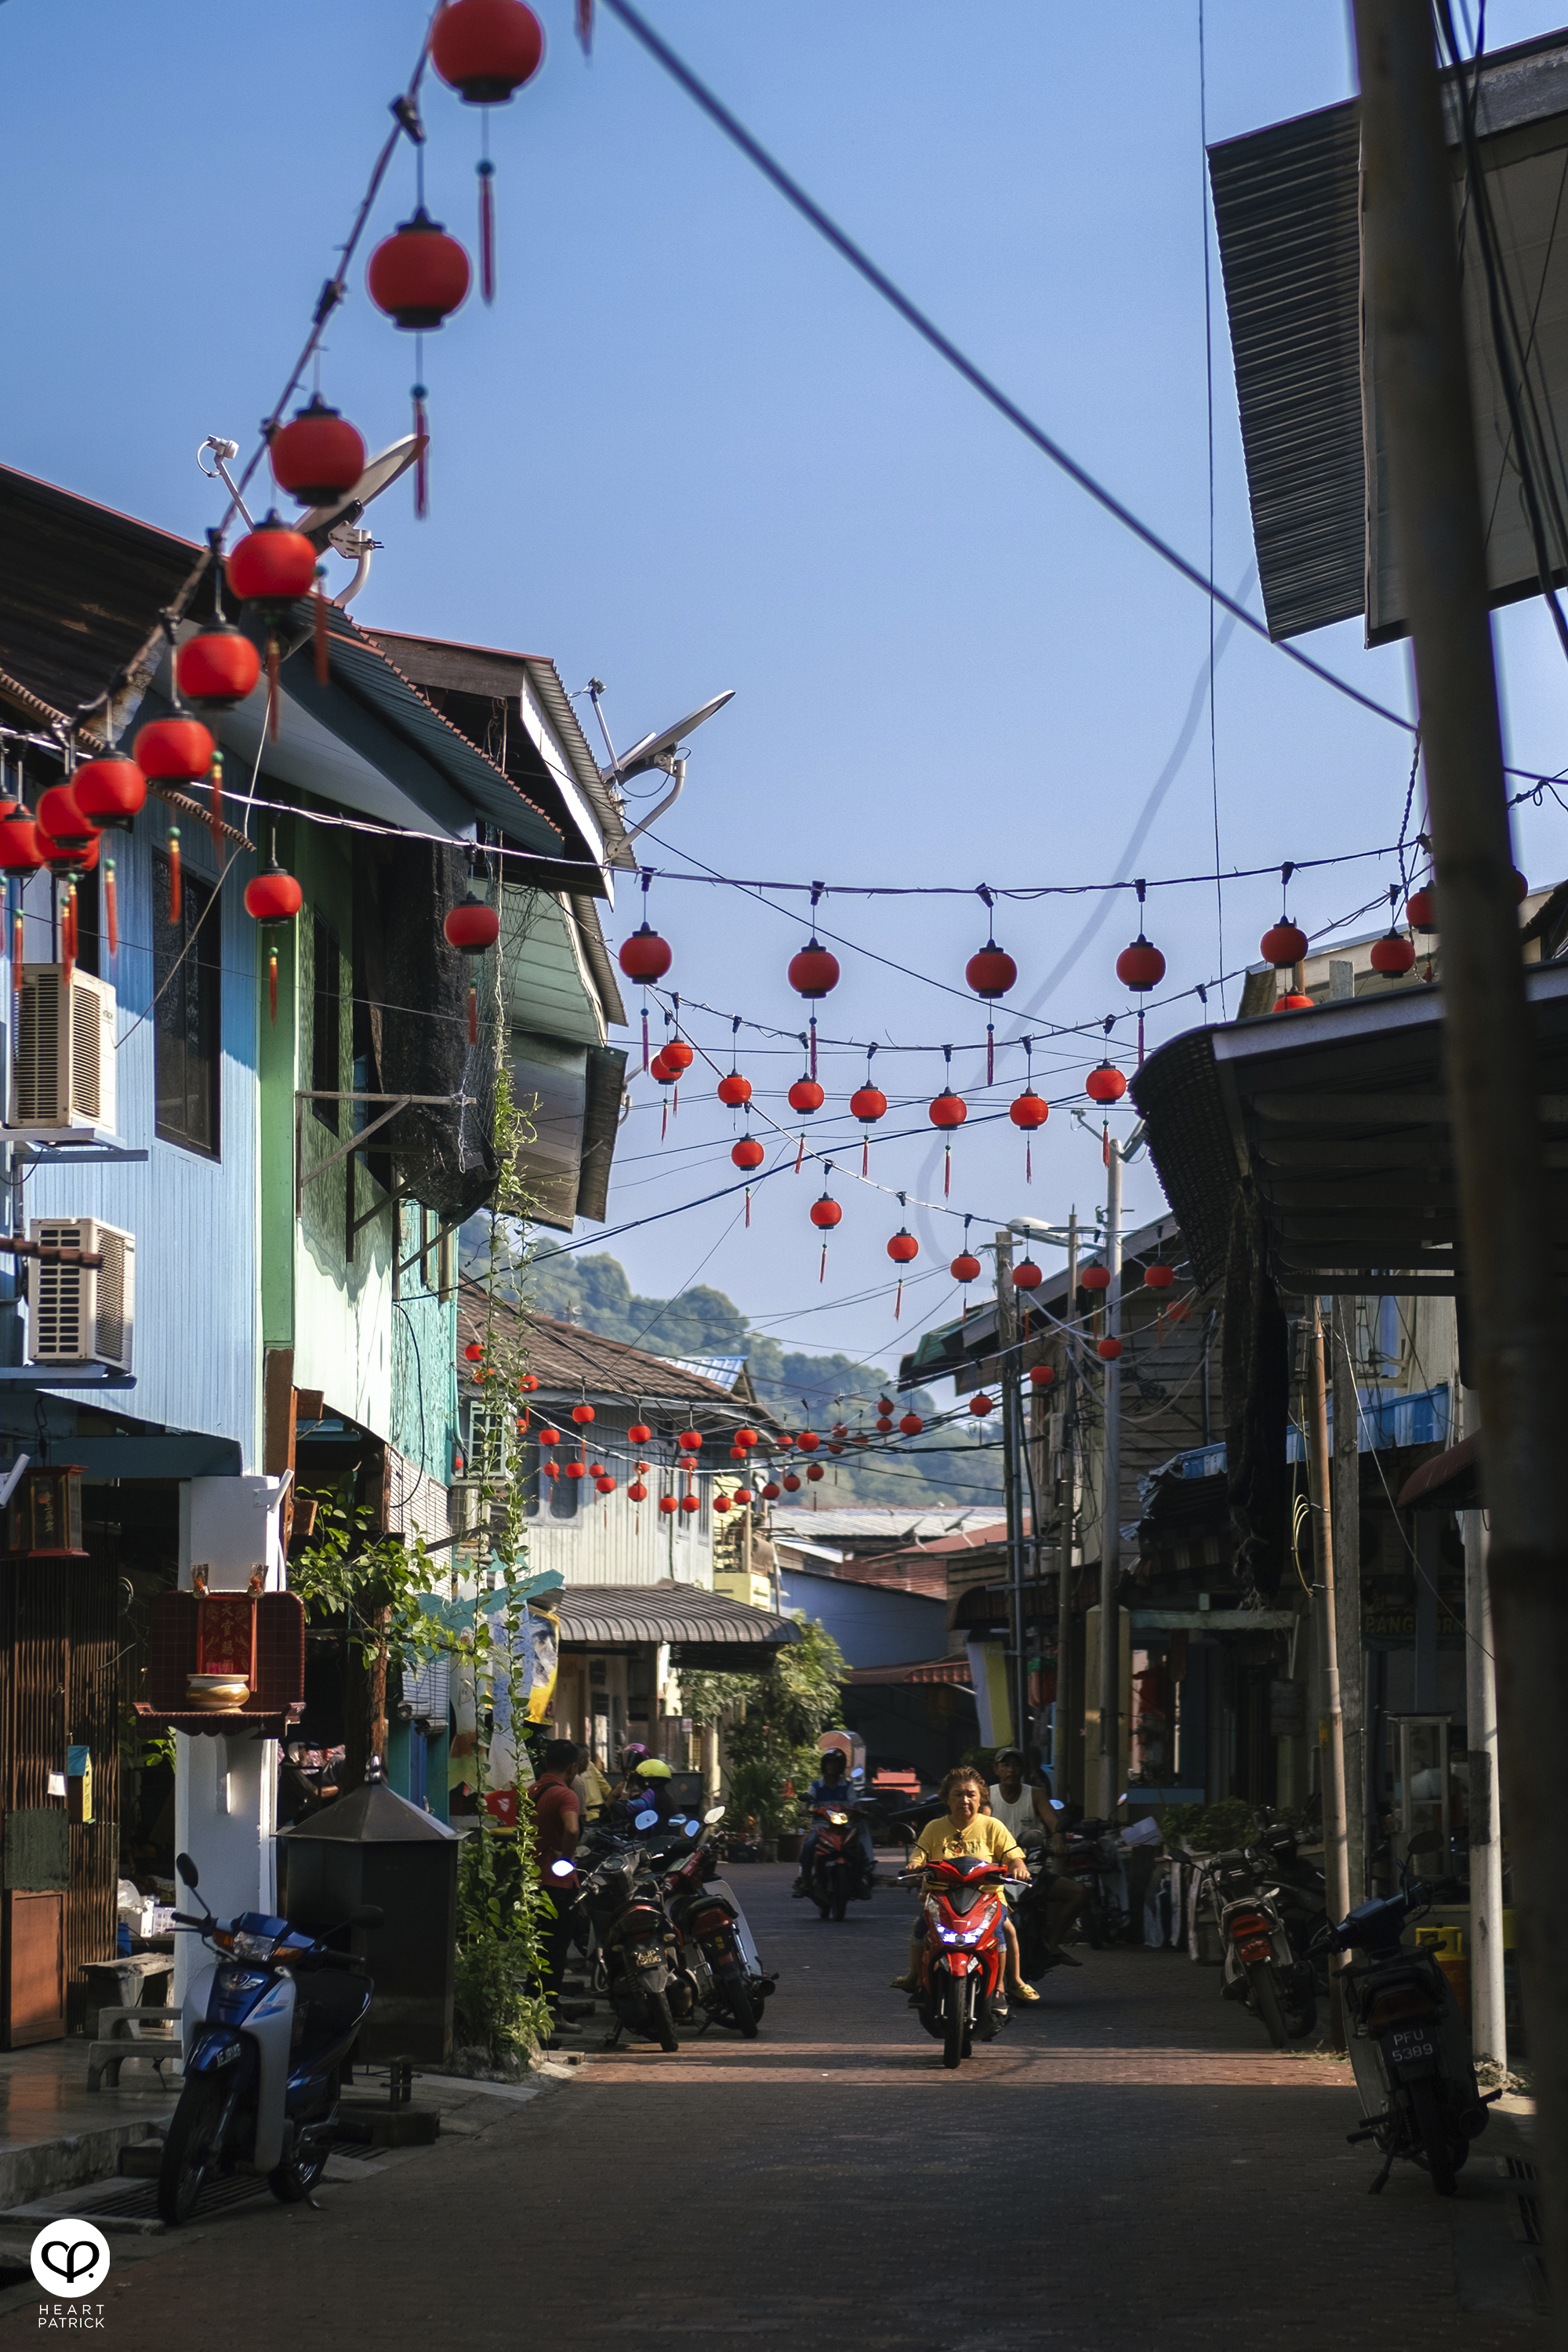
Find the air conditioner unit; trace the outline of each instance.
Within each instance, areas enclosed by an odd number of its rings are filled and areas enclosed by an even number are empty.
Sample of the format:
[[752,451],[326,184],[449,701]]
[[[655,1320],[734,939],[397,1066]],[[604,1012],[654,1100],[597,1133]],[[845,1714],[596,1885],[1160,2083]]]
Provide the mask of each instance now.
[[102,1255],[100,1268],[36,1258],[28,1260],[28,1360],[37,1364],[104,1364],[126,1372],[131,1370],[134,1313],[135,1236],[89,1217],[31,1220],[30,1240],[46,1247]]
[[25,967],[16,1034],[9,1126],[15,1129],[98,1127],[113,1130],[115,1123],[116,997],[110,984],[77,971],[68,981],[63,965],[37,965]]

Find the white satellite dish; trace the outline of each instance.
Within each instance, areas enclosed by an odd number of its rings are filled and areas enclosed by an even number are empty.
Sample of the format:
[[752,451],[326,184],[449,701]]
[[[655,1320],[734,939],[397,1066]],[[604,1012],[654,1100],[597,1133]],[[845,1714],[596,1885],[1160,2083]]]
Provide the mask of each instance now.
[[672,726],[645,737],[600,772],[604,782],[622,781],[657,767],[673,774],[677,747],[693,730],[733,698],[734,689],[728,689],[714,697]]
[[293,527],[307,536],[321,537],[347,523],[352,523],[373,499],[389,487],[416,462],[426,436],[411,434],[400,438],[369,461],[351,492],[340,499],[309,509]]

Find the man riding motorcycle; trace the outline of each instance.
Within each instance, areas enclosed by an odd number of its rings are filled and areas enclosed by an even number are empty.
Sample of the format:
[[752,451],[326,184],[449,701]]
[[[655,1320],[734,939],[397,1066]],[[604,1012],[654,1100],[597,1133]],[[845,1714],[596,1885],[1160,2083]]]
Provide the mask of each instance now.
[[[1020,1846],[1002,1822],[981,1809],[988,1794],[981,1773],[966,1766],[950,1771],[940,1788],[948,1811],[927,1825],[910,1851],[906,1870],[917,1872],[926,1859],[940,1860],[966,1854],[984,1856],[1002,1864],[1014,1878],[1026,1878],[1029,1871]],[[912,1927],[908,1973],[891,1980],[893,1988],[912,1994],[920,1989],[927,1928],[923,1907]],[[1040,1996],[1021,1978],[1016,1934],[1009,1918],[1006,1924],[1006,1999],[1036,2003]]]
[[[858,1793],[849,1780],[844,1752],[835,1747],[825,1753],[821,1775],[811,1782],[805,1801],[815,1815],[818,1810],[850,1811],[858,1803]],[[863,1820],[854,1824],[852,1833],[861,1866],[861,1878],[854,1892],[861,1899],[869,1899],[875,1870],[874,1849],[869,1824]],[[815,1821],[803,1843],[798,1876],[791,1890],[793,1896],[805,1896],[811,1893],[815,1853],[819,1830]]]

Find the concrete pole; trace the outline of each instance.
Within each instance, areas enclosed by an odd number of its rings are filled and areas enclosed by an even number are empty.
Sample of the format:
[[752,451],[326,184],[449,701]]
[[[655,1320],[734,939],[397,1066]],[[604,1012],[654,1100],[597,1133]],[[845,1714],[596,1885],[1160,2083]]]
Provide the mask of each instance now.
[[[1061,1503],[1058,1544],[1056,1735],[1053,1744],[1053,1790],[1065,1803],[1073,1794],[1069,1767],[1074,1696],[1072,1688],[1072,1600],[1078,1557],[1078,1356],[1070,1337],[1064,1352],[1064,1386]],[[1079,1248],[1079,1225],[1075,1207],[1068,1217],[1068,1278],[1065,1320],[1071,1328],[1077,1314]]]
[[1364,1675],[1360,1567],[1360,1482],[1359,1417],[1353,1356],[1353,1301],[1335,1298],[1331,1324],[1333,1438],[1331,1526],[1338,1663],[1342,1726],[1347,1868],[1350,1904],[1360,1903],[1365,1895],[1366,1769],[1364,1741]]
[[[1363,294],[1376,341],[1379,402],[1386,420],[1393,509],[1411,631],[1442,934],[1445,1060],[1491,1529],[1488,1572],[1498,1639],[1499,1696],[1510,1768],[1510,1832],[1538,2113],[1540,2189],[1547,2273],[1568,2262],[1568,2011],[1556,1979],[1568,1941],[1568,1874],[1561,1866],[1561,1803],[1549,1769],[1561,1720],[1561,1661],[1568,1652],[1568,1495],[1562,1481],[1561,1433],[1568,1419],[1563,1314],[1551,1245],[1553,1221],[1540,1127],[1538,1071],[1520,943],[1489,611],[1473,412],[1457,256],[1454,178],[1446,149],[1428,0],[1355,0],[1363,178]],[[1559,2297],[1549,2340],[1568,2347],[1568,2297]]]
[[[1346,1837],[1343,1733],[1337,1637],[1333,1546],[1329,1504],[1329,1457],[1323,1335],[1320,1300],[1313,1297],[1309,1337],[1307,1432],[1315,1572],[1314,1592],[1317,1609],[1322,1698],[1320,1743],[1327,1908],[1331,1920],[1339,1922],[1351,1908]],[[1331,2038],[1335,2048],[1345,2046],[1337,1969],[1331,1979]]]
[[[1475,2053],[1508,2066],[1504,1974],[1502,1869],[1495,1647],[1488,1572],[1485,1514],[1477,1509],[1463,1514],[1469,1820],[1470,1929],[1468,1946],[1471,1996],[1471,2038]],[[1479,1425],[1479,1402],[1473,1391],[1462,1390],[1461,1403],[1467,1435]]]
[[[1121,1369],[1118,1358],[1105,1363],[1103,1476],[1100,1537],[1100,1746],[1098,1798],[1100,1817],[1113,1821],[1117,1811],[1121,1699],[1119,1607],[1121,1480]],[[1113,1139],[1110,1144],[1105,1261],[1111,1276],[1105,1297],[1108,1337],[1118,1338],[1121,1330],[1121,1219],[1122,1158],[1120,1146]]]
[[1021,1440],[1018,1385],[1017,1318],[1012,1273],[1013,1240],[1010,1229],[999,1229],[995,1235],[995,1270],[999,1381],[1003,1414],[1003,1465],[1011,1602],[1013,1742],[1026,1750],[1028,1743],[1026,1643],[1024,1612],[1023,1546],[1018,1472],[1018,1450]]

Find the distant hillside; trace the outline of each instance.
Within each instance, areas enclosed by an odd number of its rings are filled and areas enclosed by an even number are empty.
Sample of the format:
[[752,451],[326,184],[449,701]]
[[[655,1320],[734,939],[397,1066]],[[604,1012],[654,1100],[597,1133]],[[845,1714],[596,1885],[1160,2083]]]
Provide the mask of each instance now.
[[[634,1294],[623,1266],[610,1253],[563,1255],[544,1244],[523,1276],[523,1295],[539,1310],[657,1354],[676,1357],[743,1355],[759,1399],[790,1425],[824,1427],[836,1420],[871,1429],[879,1394],[893,1395],[889,1370],[837,1354],[784,1349],[773,1337],[752,1328],[743,1312],[723,1293],[706,1286],[694,1286],[670,1299]],[[923,1439],[888,1456],[845,1455],[826,1464],[822,1499],[883,1504],[1000,1501],[1001,1487],[994,1452],[973,1446],[929,1445]],[[918,1391],[899,1405],[930,1418],[937,1408],[926,1392]]]

